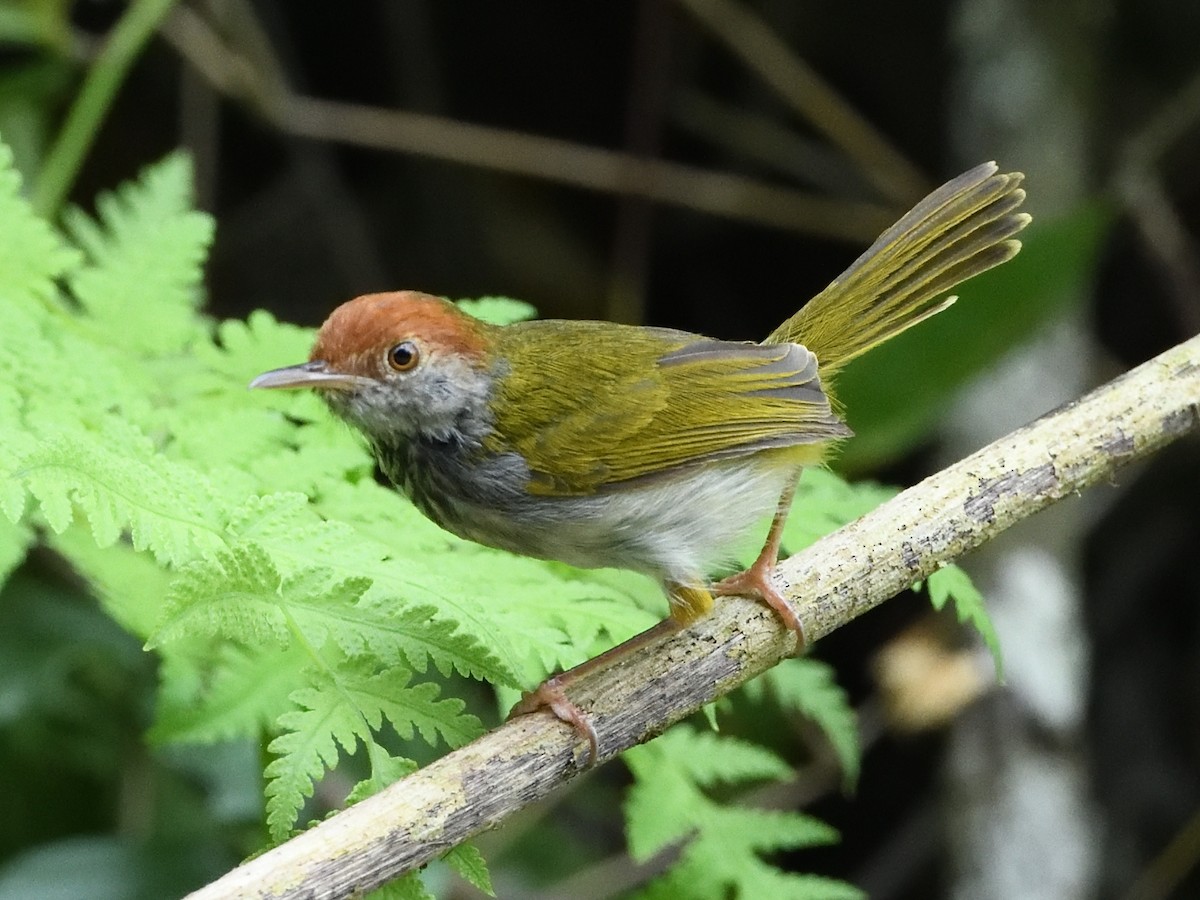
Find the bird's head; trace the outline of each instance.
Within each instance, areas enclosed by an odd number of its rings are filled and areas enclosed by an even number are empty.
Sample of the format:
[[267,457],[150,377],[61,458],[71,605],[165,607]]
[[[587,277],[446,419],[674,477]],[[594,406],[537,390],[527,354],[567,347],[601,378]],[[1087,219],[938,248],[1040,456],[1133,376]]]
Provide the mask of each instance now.
[[421,435],[438,440],[477,439],[488,429],[487,404],[494,376],[491,358],[495,328],[471,317],[446,300],[415,291],[401,291],[360,296],[337,307],[320,328],[308,362],[268,371],[251,381],[250,388],[289,389],[306,388],[316,390],[336,414],[365,433],[373,443],[405,442]]

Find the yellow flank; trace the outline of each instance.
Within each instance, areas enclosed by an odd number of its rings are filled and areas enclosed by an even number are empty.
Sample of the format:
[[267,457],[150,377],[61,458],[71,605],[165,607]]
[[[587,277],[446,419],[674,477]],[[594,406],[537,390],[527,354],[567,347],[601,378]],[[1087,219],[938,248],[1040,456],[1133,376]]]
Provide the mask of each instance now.
[[710,591],[703,587],[669,582],[666,587],[670,606],[670,617],[681,626],[686,627],[707,615],[714,605],[714,598]]

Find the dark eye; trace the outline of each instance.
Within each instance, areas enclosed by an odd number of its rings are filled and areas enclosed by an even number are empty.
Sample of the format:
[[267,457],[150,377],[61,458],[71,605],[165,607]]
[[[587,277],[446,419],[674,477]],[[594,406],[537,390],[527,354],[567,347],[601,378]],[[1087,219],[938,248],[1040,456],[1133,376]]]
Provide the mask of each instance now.
[[388,351],[387,360],[391,368],[398,372],[405,372],[413,369],[419,362],[419,351],[416,345],[410,341],[404,341],[394,346]]

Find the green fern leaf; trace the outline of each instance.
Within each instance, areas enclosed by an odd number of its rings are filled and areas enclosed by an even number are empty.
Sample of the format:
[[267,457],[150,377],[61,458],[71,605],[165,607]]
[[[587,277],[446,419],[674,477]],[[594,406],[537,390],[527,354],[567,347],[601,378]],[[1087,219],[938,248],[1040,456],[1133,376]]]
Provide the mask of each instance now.
[[23,560],[27,550],[34,540],[33,530],[23,523],[14,523],[6,519],[0,518],[0,587],[4,584],[12,572]]
[[493,324],[504,325],[535,318],[537,314],[536,308],[527,302],[500,296],[488,296],[479,298],[458,300],[456,304],[465,312],[475,317]]
[[388,758],[373,736],[386,719],[401,738],[411,739],[418,731],[428,743],[435,743],[439,736],[451,746],[458,746],[476,737],[483,730],[477,718],[463,713],[464,704],[458,699],[436,700],[437,686],[428,683],[410,684],[410,674],[398,668],[379,673],[372,661],[360,660],[321,675],[314,687],[299,689],[290,698],[300,709],[281,715],[277,724],[286,731],[267,747],[277,758],[266,768],[268,827],[275,841],[287,836],[306,797],[311,796],[314,782],[336,764],[340,750],[351,755],[360,740],[372,760]]
[[732,785],[767,779],[778,780],[790,777],[792,769],[768,750],[748,742],[710,732],[699,732],[687,727],[676,727],[650,743],[627,751],[623,758],[637,779],[627,795],[625,807],[630,853],[641,862],[685,836],[715,808],[700,788],[721,784]]
[[805,469],[798,486],[794,504],[783,533],[783,545],[788,554],[793,554],[840,527],[860,517],[898,493],[897,489],[868,482],[862,482],[851,484],[827,469],[814,467]]
[[742,873],[740,896],[748,898],[759,897],[769,897],[781,900],[866,900],[867,894],[856,887],[843,881],[815,875],[784,872],[765,864],[760,864]]
[[86,525],[77,523],[62,533],[48,537],[48,544],[65,559],[69,560],[75,572],[85,578],[92,593],[96,595],[107,612],[125,629],[144,641],[149,638],[162,616],[163,607],[174,573],[156,562],[152,555],[136,551],[130,544],[124,542],[102,548],[97,545]]
[[499,686],[517,687],[517,678],[485,644],[458,630],[456,624],[436,618],[434,606],[411,605],[389,610],[393,604],[382,598],[360,604],[359,610],[367,627],[368,645],[371,652],[384,658],[395,658],[397,649],[409,667],[420,674],[424,672],[429,660],[444,677],[452,671]]
[[148,549],[162,562],[178,564],[196,556],[198,552],[215,550],[224,544],[213,490],[201,473],[185,465],[172,462],[156,452],[148,439],[133,426],[108,416],[95,432],[86,432],[66,424],[58,435],[47,435],[37,448],[24,455],[11,473],[38,502],[47,524],[58,533],[71,523],[77,509],[88,522],[99,546],[110,546],[128,529],[135,549]]
[[402,740],[411,740],[417,732],[429,745],[435,745],[440,737],[450,748],[459,747],[483,733],[482,723],[475,717],[463,712],[465,704],[457,698],[435,699],[440,691],[434,683],[411,683],[411,674],[398,666],[379,672],[377,664],[361,661],[342,668],[337,675],[338,688],[353,702],[372,729],[379,730],[385,718]]
[[[412,585],[413,576],[407,576],[406,559],[392,559],[390,549],[358,534],[346,523],[321,520],[307,498],[299,494],[278,494],[250,500],[233,515],[229,531],[234,538],[252,541],[268,549],[274,562],[288,573],[282,594],[298,624],[316,641],[328,633],[350,655],[368,651],[389,664],[402,661],[417,671],[424,671],[429,660],[445,675],[454,670],[470,677],[483,678],[497,684],[516,684],[516,678],[508,664],[488,648],[496,644],[485,628],[463,631],[456,620],[439,614],[437,606],[424,601],[430,594],[418,593],[413,600],[401,600],[399,593]],[[396,585],[397,594],[383,591],[378,581]],[[314,569],[313,560],[329,563]],[[408,504],[394,503],[400,511]],[[476,616],[467,625],[479,622]]]
[[292,693],[291,698],[298,708],[279,717],[279,726],[286,730],[268,745],[267,751],[277,756],[266,768],[267,824],[272,839],[278,842],[286,839],[306,798],[312,795],[314,782],[322,777],[326,769],[335,766],[339,757],[339,747],[348,754],[353,753],[359,740],[370,746],[375,744],[366,720],[338,686],[327,680],[318,687],[301,688]]
[[437,900],[424,885],[418,873],[412,872],[398,879],[388,883],[364,895],[364,900]]
[[356,803],[379,792],[401,778],[415,771],[418,767],[415,761],[403,757],[393,756],[380,751],[372,756],[370,777],[359,782],[353,787],[347,796],[347,804]]
[[780,780],[789,778],[794,772],[787,763],[765,747],[742,739],[709,731],[689,731],[685,729],[676,729],[668,733],[673,735],[678,731],[680,735],[667,742],[663,750],[671,755],[672,765],[676,766],[699,786],[735,785],[762,780]]
[[12,150],[0,143],[0,304],[12,304],[37,300],[47,301],[56,296],[56,280],[79,264],[80,258],[77,252],[64,245],[47,222],[36,215],[22,194],[21,177],[14,167]]
[[666,876],[653,882],[637,895],[640,899],[649,897],[696,898],[700,900],[720,900],[732,896],[749,898],[766,897],[797,897],[806,900],[829,897],[859,897],[862,893],[840,881],[790,875],[770,866],[757,854],[824,845],[836,841],[838,835],[832,828],[810,817],[792,812],[720,807],[713,805],[700,822],[696,838],[685,846],[676,865]]
[[[704,839],[729,848],[736,847],[757,853],[772,853],[777,851],[827,845],[838,842],[838,833],[834,828],[810,816],[787,810],[756,809],[731,805],[714,805],[709,812],[709,821],[706,825]],[[753,855],[747,851],[746,859]]]
[[437,620],[432,606],[404,604],[389,598],[362,599],[372,583],[366,579],[348,579],[329,588],[324,570],[311,569],[286,581],[282,590],[289,611],[298,627],[313,637],[327,633],[348,656],[370,654],[386,665],[404,664],[417,672],[424,672],[430,659],[444,676],[452,671],[496,684],[516,685],[515,678],[483,643],[458,631],[454,623]]
[[634,748],[624,753],[624,758],[638,778],[628,791],[623,806],[630,857],[639,862],[644,862],[660,851],[682,840],[695,830],[697,818],[707,809],[704,797],[687,777],[669,765],[664,765],[658,760],[642,760],[647,755],[636,752],[641,748]]
[[927,580],[930,601],[936,609],[942,610],[948,600],[953,600],[959,623],[970,623],[982,637],[992,656],[997,679],[1002,682],[1004,677],[1002,650],[999,639],[986,608],[983,597],[964,570],[953,564],[947,564],[931,574]]
[[162,622],[147,644],[148,648],[155,649],[176,640],[201,635],[217,635],[258,647],[285,647],[292,636],[279,593],[281,579],[271,560],[262,548],[252,543],[242,543],[183,567],[172,585],[165,603]]
[[447,853],[442,859],[461,877],[475,888],[485,894],[492,897],[496,896],[485,860],[477,848],[469,843],[459,845]]
[[[302,673],[312,661],[303,648],[294,645],[285,649],[261,648],[252,651],[226,643],[216,647],[204,646],[209,665],[203,666],[189,654],[172,653],[164,659],[163,689],[159,693],[155,722],[149,733],[150,739],[158,743],[181,742],[211,743],[238,738],[258,738],[274,729],[278,718],[293,707],[290,696],[302,679]],[[211,676],[193,680],[193,673],[211,669]]]
[[769,686],[777,699],[784,707],[794,709],[813,720],[821,729],[834,749],[842,769],[846,790],[853,790],[859,776],[861,756],[857,718],[845,692],[837,683],[834,670],[823,662],[810,658],[795,658],[784,661],[747,686],[752,696],[763,685]]
[[[827,844],[838,840],[836,831],[817,819],[797,812],[762,809],[719,803],[704,792],[706,786],[737,784],[763,778],[787,778],[791,771],[765,750],[709,732],[697,733],[688,728],[676,728],[649,744],[630,750],[624,756],[636,778],[624,805],[630,855],[641,862],[672,845],[683,843],[678,861],[667,874],[648,885],[637,896],[645,898],[709,898],[775,896],[822,896],[800,893],[802,882],[783,884],[781,874],[761,857],[777,852]],[[831,895],[851,897],[854,889],[832,881]],[[764,891],[764,886],[774,884],[788,891],[785,895]]]
[[92,321],[108,333],[121,333],[123,350],[148,357],[175,355],[203,330],[195,312],[201,297],[201,266],[215,230],[210,216],[191,209],[191,164],[184,154],[174,154],[144,170],[139,179],[97,199],[99,224],[74,207],[63,213],[64,227],[89,258],[89,265],[75,271],[69,281],[72,292]]
[[[195,353],[198,361],[229,384],[244,388],[254,377],[268,369],[297,363],[307,358],[315,336],[313,329],[279,321],[267,310],[255,310],[244,320],[224,320],[216,329],[215,340],[203,342],[196,346]],[[276,401],[281,399],[280,395],[269,395]],[[282,396],[302,396],[302,393]]]
[[[253,500],[231,520],[232,535],[261,544],[285,573],[299,573],[321,559],[330,581],[362,576],[372,580],[362,605],[368,608],[430,608],[433,620],[449,623],[478,645],[492,648],[494,664],[481,659],[464,670],[479,673],[488,665],[498,683],[513,683],[515,672],[522,684],[532,683],[557,666],[579,662],[603,620],[623,637],[654,621],[613,588],[572,578],[556,578],[546,564],[469,544],[440,531],[394,493],[378,489],[333,489],[336,498],[321,498],[310,507],[301,494]],[[465,660],[441,661],[431,645],[430,656],[439,667],[446,662],[463,672]],[[574,613],[582,619],[572,639],[563,633]],[[337,514],[341,521],[319,520],[314,511]],[[366,516],[364,531],[354,528],[358,516]],[[379,516],[394,515],[391,523],[379,523]]]

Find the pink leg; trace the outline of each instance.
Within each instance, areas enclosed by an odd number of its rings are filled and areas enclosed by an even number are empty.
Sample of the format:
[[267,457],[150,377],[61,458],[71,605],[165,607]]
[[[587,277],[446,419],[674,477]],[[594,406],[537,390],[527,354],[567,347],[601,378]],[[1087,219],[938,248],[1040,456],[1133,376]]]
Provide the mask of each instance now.
[[718,596],[750,596],[758,598],[777,612],[786,626],[797,634],[800,644],[798,652],[807,645],[803,624],[792,605],[774,585],[771,576],[777,564],[782,534],[792,502],[798,479],[798,475],[782,493],[763,549],[750,567],[713,585],[712,592]]
[[509,713],[509,718],[547,708],[559,719],[571,725],[587,742],[589,751],[582,768],[588,768],[598,760],[598,737],[589,715],[566,696],[565,689],[569,684],[586,674],[606,667],[626,655],[680,629],[681,625],[672,617],[664,620],[644,632],[573,668],[548,679],[536,689],[525,693]]

